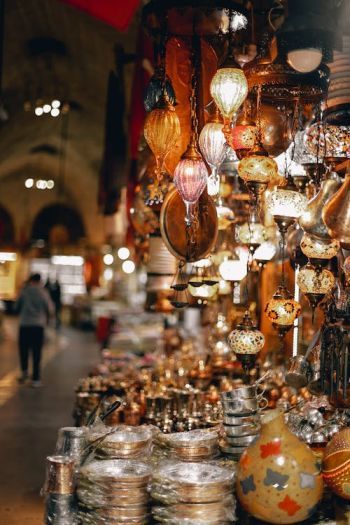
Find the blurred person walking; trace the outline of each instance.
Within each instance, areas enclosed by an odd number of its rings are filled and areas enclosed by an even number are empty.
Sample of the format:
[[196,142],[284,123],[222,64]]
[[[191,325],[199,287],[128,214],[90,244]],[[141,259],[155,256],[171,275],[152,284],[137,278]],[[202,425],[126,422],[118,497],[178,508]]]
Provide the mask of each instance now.
[[48,279],[45,285],[45,288],[48,292],[53,303],[55,307],[55,313],[56,329],[58,330],[61,325],[61,310],[62,306],[61,299],[61,287],[59,281],[56,279],[53,283],[48,277]]
[[43,343],[44,343],[44,331],[45,327],[48,323],[50,317],[54,312],[54,306],[48,293],[41,284],[41,275],[36,273],[31,275],[27,283],[22,290],[16,304],[17,311],[19,312],[19,343],[20,363],[22,374],[19,378],[19,383],[25,383],[28,378],[28,364],[30,350],[32,353],[33,369],[32,376],[32,387],[39,387],[42,385],[40,375],[40,366]]

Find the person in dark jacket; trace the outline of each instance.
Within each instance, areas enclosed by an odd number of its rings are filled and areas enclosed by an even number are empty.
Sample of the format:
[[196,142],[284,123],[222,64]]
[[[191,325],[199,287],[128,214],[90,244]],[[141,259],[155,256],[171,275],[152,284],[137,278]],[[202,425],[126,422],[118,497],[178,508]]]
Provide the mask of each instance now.
[[20,384],[26,382],[28,378],[28,364],[30,350],[32,353],[33,366],[32,381],[32,386],[37,387],[41,386],[40,370],[41,357],[44,338],[44,331],[50,317],[54,312],[54,306],[47,291],[42,286],[40,274],[37,273],[30,276],[28,282],[24,287],[21,292],[17,302],[17,309],[19,313],[19,343],[20,363],[22,374],[19,379]]

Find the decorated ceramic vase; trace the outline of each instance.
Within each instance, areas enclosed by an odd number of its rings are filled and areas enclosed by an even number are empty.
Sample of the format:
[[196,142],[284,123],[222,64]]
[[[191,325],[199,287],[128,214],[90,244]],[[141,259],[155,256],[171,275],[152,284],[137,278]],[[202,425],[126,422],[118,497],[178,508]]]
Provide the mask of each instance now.
[[311,449],[291,433],[285,423],[283,413],[276,408],[263,416],[261,433],[258,439],[246,449],[239,462],[237,477],[237,496],[244,509],[253,516],[268,523],[281,524],[299,523],[308,518],[314,513],[323,493],[323,482],[319,464]]
[[333,437],[325,449],[323,461],[323,474],[324,480],[331,490],[340,497],[350,500],[350,428],[345,428],[333,436]]

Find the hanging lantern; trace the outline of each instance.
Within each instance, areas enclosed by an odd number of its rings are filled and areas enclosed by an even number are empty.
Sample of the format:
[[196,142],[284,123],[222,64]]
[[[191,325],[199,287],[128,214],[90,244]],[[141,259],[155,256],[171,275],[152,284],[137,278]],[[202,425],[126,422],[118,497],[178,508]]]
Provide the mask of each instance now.
[[295,319],[300,315],[301,307],[299,303],[295,301],[292,295],[282,283],[273,296],[266,305],[265,309],[265,313],[282,337],[293,325]]
[[326,204],[322,212],[322,217],[327,229],[328,233],[332,239],[338,240],[343,248],[350,249],[350,172],[348,171],[346,175],[345,180],[340,188]]
[[199,144],[201,152],[205,160],[212,170],[208,178],[208,195],[216,195],[219,193],[220,185],[220,179],[218,169],[225,157],[226,151],[226,144],[224,135],[222,131],[222,125],[217,117],[216,121],[209,122],[203,127],[199,137]]
[[266,231],[264,226],[261,222],[256,211],[254,211],[251,216],[249,221],[243,224],[236,227],[236,235],[238,240],[243,244],[247,245],[252,252],[255,249],[266,240]]
[[294,221],[300,217],[304,210],[307,202],[306,197],[300,193],[298,191],[290,175],[289,174],[287,181],[287,185],[278,188],[269,194],[266,200],[267,209],[273,217],[278,226],[280,231],[286,232],[288,228]]
[[192,224],[192,219],[193,205],[197,202],[200,196],[206,187],[208,174],[205,164],[201,156],[193,142],[191,142],[188,148],[177,165],[174,172],[174,183],[186,206],[186,216],[185,220],[187,224]]
[[238,165],[238,175],[244,180],[247,185],[256,196],[261,195],[265,190],[269,182],[278,175],[278,168],[275,160],[269,157],[268,154],[261,144],[258,144],[249,154],[249,155],[241,160]]
[[315,309],[325,296],[332,291],[335,281],[334,275],[329,270],[324,268],[319,270],[309,263],[298,272],[297,282],[301,291],[305,294],[308,299],[313,310]]
[[174,107],[169,101],[163,93],[155,107],[146,117],[144,128],[144,135],[146,140],[156,159],[156,173],[159,181],[164,167],[164,162],[167,155],[176,144],[180,137],[180,122]]
[[340,243],[336,240],[328,241],[323,241],[316,238],[310,235],[305,233],[302,238],[300,243],[300,247],[305,256],[309,258],[312,264],[317,265],[327,264],[331,258],[336,256],[340,248]]
[[324,158],[324,157],[337,159],[346,158],[350,158],[350,127],[346,126],[324,125],[319,121],[308,128],[304,136],[304,141],[307,151],[318,158]]
[[247,80],[243,71],[238,65],[234,63],[231,57],[215,74],[210,85],[210,92],[224,119],[224,131],[225,133],[229,132],[231,123],[233,116],[237,111],[244,101],[248,92],[248,85]]
[[258,329],[254,327],[252,320],[248,312],[246,312],[242,321],[228,336],[228,341],[231,348],[236,355],[238,359],[246,369],[252,368],[254,365],[257,353],[262,349],[265,343],[265,337]]
[[331,239],[326,226],[321,215],[326,204],[341,186],[342,180],[336,172],[331,172],[328,176],[321,184],[320,190],[318,192],[307,204],[303,213],[299,219],[299,224],[306,233],[322,241],[330,241]]
[[238,258],[236,251],[232,254],[231,254],[230,258],[223,261],[219,266],[219,271],[220,275],[224,280],[234,282],[240,282],[246,277],[247,273],[247,265],[248,255],[247,250],[243,251],[243,249]]
[[243,116],[237,120],[235,126],[231,130],[231,132],[227,140],[228,144],[234,149],[239,159],[245,157],[254,146],[257,138],[257,129],[255,123],[251,120]]

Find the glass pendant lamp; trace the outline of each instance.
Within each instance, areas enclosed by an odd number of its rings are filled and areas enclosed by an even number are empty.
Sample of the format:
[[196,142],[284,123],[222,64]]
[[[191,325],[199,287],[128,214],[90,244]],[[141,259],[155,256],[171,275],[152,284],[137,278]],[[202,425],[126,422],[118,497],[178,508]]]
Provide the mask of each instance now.
[[327,265],[329,260],[337,255],[340,248],[340,243],[336,240],[326,241],[320,240],[316,238],[311,235],[305,233],[302,238],[300,244],[301,250],[304,254],[310,261],[313,265],[318,266],[322,266]]
[[238,169],[238,175],[244,180],[247,185],[253,192],[257,196],[261,195],[267,187],[268,183],[276,177],[278,173],[278,169],[277,164],[274,159],[270,157],[260,142],[250,151],[248,155],[239,162]]
[[302,293],[304,293],[308,299],[313,311],[326,295],[331,292],[335,284],[335,278],[331,271],[325,268],[321,269],[317,269],[309,263],[298,272],[297,282]]
[[295,301],[291,293],[288,291],[283,282],[282,283],[273,296],[266,305],[265,309],[265,313],[272,323],[272,324],[282,336],[292,327],[295,319],[300,315],[301,307],[299,303]]
[[255,362],[256,356],[264,346],[265,342],[265,338],[261,331],[254,327],[253,323],[248,311],[247,310],[242,321],[228,336],[228,341],[231,348],[245,369],[253,368]]
[[229,15],[230,20],[229,25],[229,46],[227,58],[224,63],[217,71],[213,77],[210,86],[210,93],[221,113],[224,119],[224,133],[228,133],[230,129],[233,116],[235,114],[246,98],[248,93],[248,84],[244,73],[240,66],[236,63],[233,57],[233,38],[232,21],[233,13],[231,9]]
[[303,194],[299,193],[293,181],[292,177],[288,175],[286,186],[277,187],[277,189],[271,192],[266,199],[266,205],[268,210],[273,217],[281,233],[285,233],[291,224],[293,224],[301,215],[306,207],[307,199]]
[[174,107],[170,102],[166,95],[163,93],[155,107],[146,117],[144,128],[144,136],[151,150],[155,157],[156,163],[156,173],[158,181],[161,179],[161,175],[164,169],[164,164],[165,158],[178,141],[180,136],[180,122]]
[[219,193],[220,185],[220,179],[218,170],[225,157],[226,151],[226,144],[225,137],[222,130],[222,124],[217,114],[213,119],[213,120],[209,122],[203,127],[199,137],[199,144],[201,152],[205,160],[210,167],[211,172],[208,178],[208,195],[216,195]]
[[243,117],[239,118],[234,126],[231,131],[231,136],[228,142],[230,146],[234,149],[236,153],[238,158],[241,159],[249,154],[249,151],[252,150],[255,144],[257,135],[257,129],[255,123],[244,115]]
[[259,218],[258,214],[256,210],[254,210],[248,222],[245,223],[236,227],[236,233],[238,241],[248,246],[251,251],[253,251],[266,240],[266,231],[265,227],[261,222]]

